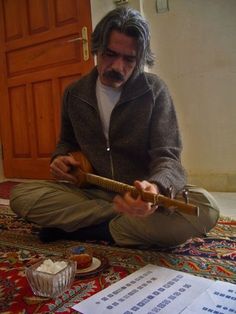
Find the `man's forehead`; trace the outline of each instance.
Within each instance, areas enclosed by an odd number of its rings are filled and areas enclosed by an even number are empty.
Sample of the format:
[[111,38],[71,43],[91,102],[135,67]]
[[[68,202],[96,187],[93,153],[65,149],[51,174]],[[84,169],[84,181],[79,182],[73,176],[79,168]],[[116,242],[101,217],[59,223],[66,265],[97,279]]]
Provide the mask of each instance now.
[[110,48],[109,45],[108,46],[105,50],[105,51],[115,55],[126,57],[136,57],[137,53],[136,55],[136,51],[132,51],[132,52],[128,54],[126,53],[120,52],[120,50]]
[[[123,52],[128,54],[129,56],[130,54],[134,55],[136,54],[137,48],[138,47],[136,38],[129,36],[124,33],[114,30],[109,34],[109,38],[107,44],[107,49],[118,52]],[[122,50],[122,51],[118,51],[118,50]]]

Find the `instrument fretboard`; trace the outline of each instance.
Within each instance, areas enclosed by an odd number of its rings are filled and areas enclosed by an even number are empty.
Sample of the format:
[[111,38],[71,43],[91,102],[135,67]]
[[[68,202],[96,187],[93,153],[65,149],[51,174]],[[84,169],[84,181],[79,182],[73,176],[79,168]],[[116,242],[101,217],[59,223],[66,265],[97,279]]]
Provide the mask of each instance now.
[[167,208],[173,208],[187,214],[197,216],[199,215],[198,208],[196,205],[185,203],[178,200],[169,198],[162,195],[144,191],[140,192],[133,186],[113,180],[99,176],[89,173],[85,173],[85,178],[86,182],[95,185],[99,186],[107,190],[115,192],[120,194],[124,194],[126,192],[130,192],[134,199],[140,195],[143,201],[149,202],[154,205],[158,205],[163,206]]

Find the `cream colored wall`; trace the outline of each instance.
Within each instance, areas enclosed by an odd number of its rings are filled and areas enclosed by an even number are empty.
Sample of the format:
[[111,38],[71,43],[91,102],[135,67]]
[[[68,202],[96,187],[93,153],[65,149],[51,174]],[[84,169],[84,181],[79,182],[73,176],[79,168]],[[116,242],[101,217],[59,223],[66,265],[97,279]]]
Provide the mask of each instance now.
[[167,83],[173,96],[178,114],[183,136],[184,149],[183,154],[183,162],[189,174],[189,181],[204,186],[210,190],[221,191],[236,191],[236,164],[235,160],[236,152],[236,103],[236,0],[169,0],[169,13],[157,14],[155,10],[155,1],[143,1],[144,14],[150,23],[152,32],[152,47],[156,54],[158,61],[153,71],[159,74]]
[[[166,13],[156,14],[156,0],[129,0],[129,5],[143,12],[150,24],[152,35],[152,48],[157,57],[157,62],[152,71],[162,77],[168,85],[174,100],[179,119],[184,144],[183,157],[183,162],[189,174],[189,182],[203,186],[212,191],[236,191],[236,165],[235,161],[236,151],[236,107],[235,103],[236,83],[236,0],[169,0],[170,11]],[[115,7],[113,0],[91,0],[93,26],[97,23],[104,14]],[[2,173],[0,160],[0,179]]]
[[114,1],[112,0],[90,0],[91,5],[92,21],[93,29],[96,25],[105,14],[109,11],[115,8]]

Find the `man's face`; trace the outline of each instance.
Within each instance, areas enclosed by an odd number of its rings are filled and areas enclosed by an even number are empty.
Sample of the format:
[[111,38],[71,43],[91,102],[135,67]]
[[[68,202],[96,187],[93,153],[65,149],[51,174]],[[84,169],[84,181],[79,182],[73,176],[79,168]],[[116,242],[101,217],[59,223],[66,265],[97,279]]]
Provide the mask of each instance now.
[[135,38],[131,37],[119,32],[115,30],[111,32],[107,48],[103,53],[98,52],[97,61],[97,66],[100,79],[103,84],[114,88],[118,88],[122,86],[129,78],[132,74],[135,68],[137,63],[136,59],[137,51],[137,44]]

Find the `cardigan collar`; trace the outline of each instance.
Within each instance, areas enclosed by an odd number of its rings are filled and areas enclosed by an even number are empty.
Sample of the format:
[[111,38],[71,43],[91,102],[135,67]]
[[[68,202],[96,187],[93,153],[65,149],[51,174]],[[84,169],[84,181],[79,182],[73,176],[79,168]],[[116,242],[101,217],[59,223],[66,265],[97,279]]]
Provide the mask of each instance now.
[[[97,67],[94,67],[90,73],[83,77],[75,83],[74,87],[76,87],[72,89],[72,95],[81,99],[85,101],[95,107],[97,103],[96,94],[96,83],[98,75]],[[117,103],[119,104],[139,97],[145,93],[150,90],[150,86],[147,80],[145,72],[138,73],[140,72],[135,71],[126,83],[124,84],[119,102]]]

